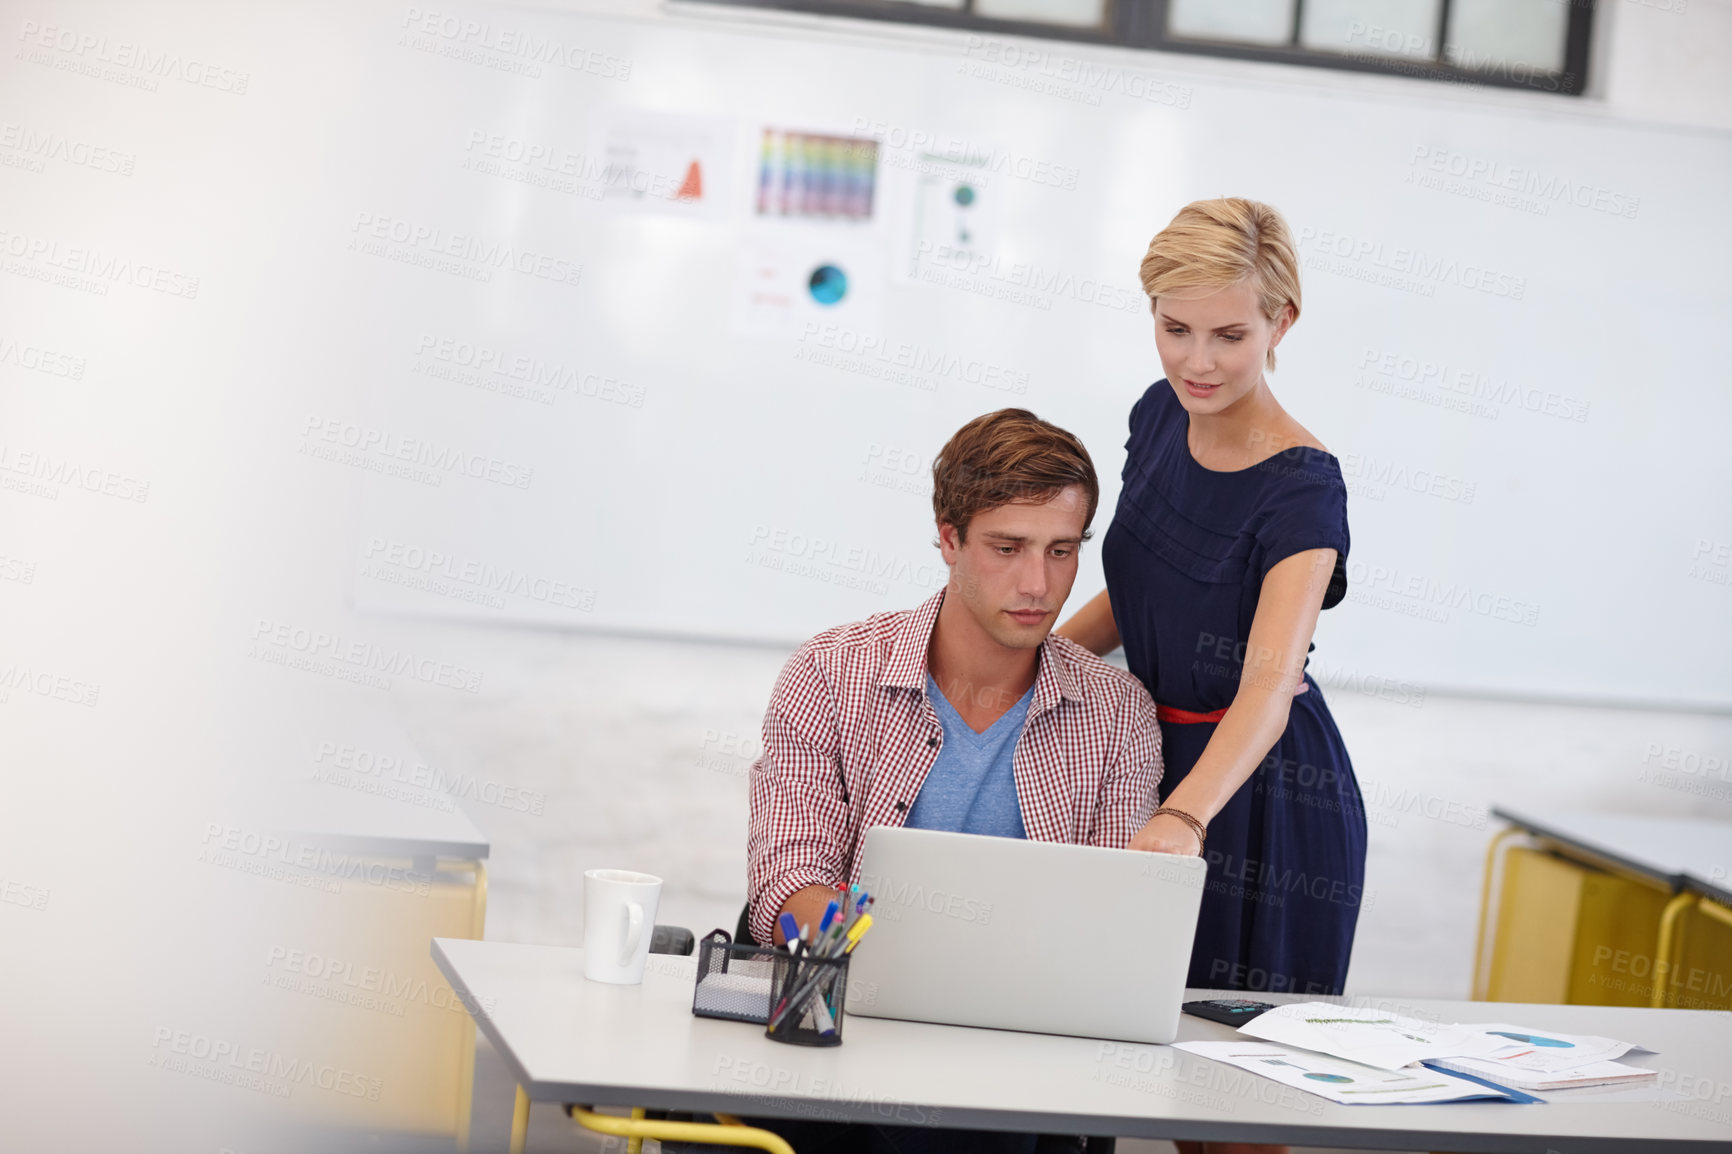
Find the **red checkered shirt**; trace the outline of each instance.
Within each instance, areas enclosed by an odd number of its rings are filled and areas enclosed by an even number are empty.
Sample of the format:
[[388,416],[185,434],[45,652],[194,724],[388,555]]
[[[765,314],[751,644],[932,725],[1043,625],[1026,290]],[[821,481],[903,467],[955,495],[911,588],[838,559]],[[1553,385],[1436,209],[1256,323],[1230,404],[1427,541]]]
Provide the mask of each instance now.
[[[944,594],[942,590],[914,611],[888,612],[823,632],[799,647],[779,675],[763,725],[762,753],[751,768],[748,867],[752,935],[770,943],[774,919],[789,897],[806,886],[857,883],[859,848],[867,826],[901,826],[942,746],[943,729],[924,691],[930,638]],[[1156,787],[1162,774],[1161,741],[1154,704],[1139,681],[1062,636],[1049,635],[1042,644],[1033,698],[1013,758],[1015,786],[1029,839],[1122,848],[1157,805]]]

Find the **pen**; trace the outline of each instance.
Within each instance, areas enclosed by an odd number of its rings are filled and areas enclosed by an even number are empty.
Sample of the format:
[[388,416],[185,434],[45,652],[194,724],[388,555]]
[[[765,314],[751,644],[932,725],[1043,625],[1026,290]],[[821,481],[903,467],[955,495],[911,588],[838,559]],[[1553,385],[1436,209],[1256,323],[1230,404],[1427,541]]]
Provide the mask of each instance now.
[[847,944],[842,953],[850,953],[864,935],[871,929],[873,921],[872,915],[864,914],[858,921],[855,926],[847,935]]
[[[775,1028],[781,1019],[796,1001],[795,993],[788,993],[783,996],[781,1000],[777,1002],[769,1019],[769,1025],[771,1029]],[[796,962],[792,962],[788,974],[784,980],[783,989],[798,992],[797,985],[800,980],[800,973]]]
[[812,943],[805,943],[801,934],[803,948],[795,954],[796,962],[801,956],[809,960],[804,975],[797,964],[790,971],[785,988],[791,990],[776,1006],[768,1021],[769,1030],[776,1030],[788,1014],[797,1011],[811,1014],[821,1034],[834,1031],[834,1023],[820,995],[816,1000],[821,1005],[806,1005],[825,978],[834,978],[835,970],[827,970],[819,963],[823,960],[838,958],[849,953],[872,927],[873,917],[868,911],[875,900],[868,894],[861,892],[854,902],[853,916],[837,919],[826,913],[827,928]]
[[873,903],[872,895],[862,892],[855,901],[853,910],[846,919],[845,924],[833,928],[833,936],[826,944],[826,954],[834,954],[841,944],[841,940],[850,932]]
[[833,982],[830,990],[820,991],[812,998],[812,1013],[815,1027],[820,1034],[825,1036],[834,1035],[836,1031],[833,1019],[829,1011],[827,1000],[827,995],[833,991]]
[[846,918],[838,917],[832,921],[826,932],[820,935],[817,944],[817,951],[820,956],[828,956],[832,951],[834,943],[845,933],[847,927]]
[[[803,955],[810,956],[813,950],[806,940],[806,933],[809,929],[809,925],[799,927],[799,931],[791,941],[790,950],[791,957],[789,974],[786,980],[786,988],[793,988],[796,982],[801,981],[801,969],[799,962]],[[780,1008],[784,1014],[798,999],[791,996],[783,1000]],[[784,914],[783,917],[793,920],[790,915]]]
[[[786,1014],[800,1008],[826,976],[834,974],[834,970],[827,971],[820,966],[814,965],[808,967],[817,971],[808,975],[796,987],[794,978],[790,978],[789,985],[794,987],[794,992],[787,997],[770,1019],[769,1028],[775,1030]],[[851,952],[867,932],[871,929],[873,920],[871,914],[864,914],[846,936],[846,947],[837,952],[844,955]]]
[[[817,972],[810,974],[778,1008],[777,1012],[772,1015],[769,1022],[769,1028],[774,1031],[789,1013],[797,1011],[812,1011],[816,1016],[816,1011],[807,1002],[822,1002],[821,995],[814,1000],[813,995],[821,983],[834,979],[837,972],[834,968],[826,969],[814,966]],[[827,1006],[823,1013],[828,1016]]]
[[797,969],[790,972],[784,987],[792,991],[778,1005],[769,1022],[769,1028],[773,1030],[777,1028],[784,1017],[789,1013],[806,1009],[805,1004],[818,984],[825,976],[824,968],[815,963],[808,963],[806,974],[801,975]]
[[[824,955],[828,956],[833,955],[848,932],[858,920],[859,912],[855,909],[847,912],[844,916],[840,917],[832,924],[829,935],[822,943]],[[857,907],[859,903],[855,901],[852,905]]]
[[785,998],[771,1017],[768,1024],[769,1029],[773,1031],[779,1028],[783,1020],[791,1013],[798,1012],[802,1014],[810,1012],[808,1001],[821,976],[815,975],[805,979],[802,985],[793,993]]

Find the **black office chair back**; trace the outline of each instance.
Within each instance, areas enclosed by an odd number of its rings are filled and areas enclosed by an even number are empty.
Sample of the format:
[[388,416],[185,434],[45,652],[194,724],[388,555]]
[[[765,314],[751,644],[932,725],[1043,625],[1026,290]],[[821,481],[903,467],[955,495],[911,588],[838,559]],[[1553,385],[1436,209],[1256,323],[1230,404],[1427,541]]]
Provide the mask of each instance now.
[[750,907],[749,902],[742,907],[737,924],[733,940],[736,944],[747,945],[760,945],[751,934],[749,925],[750,917]]

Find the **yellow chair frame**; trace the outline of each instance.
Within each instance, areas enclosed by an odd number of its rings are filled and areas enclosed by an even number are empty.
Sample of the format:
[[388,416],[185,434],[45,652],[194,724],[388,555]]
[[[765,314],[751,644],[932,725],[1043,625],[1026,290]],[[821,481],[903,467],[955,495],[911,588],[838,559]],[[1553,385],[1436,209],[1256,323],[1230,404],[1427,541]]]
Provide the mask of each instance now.
[[1674,896],[1662,913],[1655,956],[1655,983],[1651,1005],[1657,1009],[1667,1007],[1674,957],[1683,957],[1681,926],[1684,912],[1693,906],[1697,913],[1732,927],[1732,910],[1708,897],[1687,890]]
[[[610,1136],[627,1138],[627,1154],[640,1154],[642,1139],[649,1138],[664,1141],[689,1141],[717,1145],[756,1148],[772,1154],[795,1154],[793,1147],[782,1137],[770,1131],[748,1126],[737,1116],[716,1113],[717,1123],[679,1122],[647,1119],[643,1108],[633,1108],[629,1117],[599,1114],[586,1105],[568,1103],[563,1106],[568,1115],[585,1129]],[[524,1154],[528,1132],[530,1099],[520,1084],[516,1091],[508,1154]]]
[[[1495,953],[1497,943],[1489,941],[1493,933],[1493,904],[1502,851],[1516,838],[1525,835],[1533,846],[1547,848],[1573,861],[1589,865],[1615,875],[1669,892],[1658,880],[1576,847],[1560,845],[1551,838],[1512,824],[1495,834],[1487,848],[1479,923],[1477,927],[1471,993],[1472,1000],[1484,1000],[1488,994],[1492,969],[1488,952]],[[1732,910],[1707,896],[1688,890],[1673,894],[1662,913],[1654,956],[1656,977],[1650,1005],[1658,1009],[1667,1007],[1670,983],[1657,975],[1670,975],[1675,957],[1682,956],[1684,914],[1688,909],[1732,927]]]
[[775,1154],[795,1154],[792,1146],[784,1139],[770,1131],[748,1126],[734,1115],[716,1114],[717,1123],[678,1122],[645,1119],[643,1109],[633,1109],[630,1118],[595,1113],[584,1105],[568,1104],[565,1108],[568,1114],[583,1127],[595,1132],[628,1139],[627,1154],[640,1154],[642,1139],[702,1142],[707,1144],[756,1148]]

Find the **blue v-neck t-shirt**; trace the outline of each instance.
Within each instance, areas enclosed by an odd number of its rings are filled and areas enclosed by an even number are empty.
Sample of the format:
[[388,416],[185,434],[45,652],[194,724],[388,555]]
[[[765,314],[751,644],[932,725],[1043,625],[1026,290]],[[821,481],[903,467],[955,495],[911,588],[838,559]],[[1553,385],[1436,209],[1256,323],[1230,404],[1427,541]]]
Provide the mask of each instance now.
[[925,690],[944,731],[941,751],[925,778],[903,824],[908,827],[1020,838],[1027,837],[1015,788],[1013,757],[1035,691],[1033,686],[983,733],[973,731],[947,700],[928,671]]

